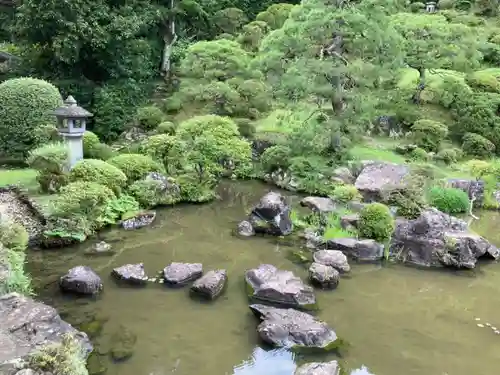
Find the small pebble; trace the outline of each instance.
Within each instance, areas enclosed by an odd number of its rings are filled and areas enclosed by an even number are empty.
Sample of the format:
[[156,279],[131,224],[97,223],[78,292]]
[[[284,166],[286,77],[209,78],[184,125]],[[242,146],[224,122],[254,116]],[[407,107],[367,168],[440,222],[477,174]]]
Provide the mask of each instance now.
[[481,328],[485,327],[484,326],[483,324],[478,323],[477,326]]
[[476,321],[480,321],[480,318],[475,318]]
[[492,328],[491,326],[492,330],[495,330],[493,331],[497,330],[497,328],[492,326]]
[[495,330],[494,333],[496,334],[500,334],[500,330]]
[[491,324],[490,323],[486,323],[486,326],[491,327]]
[[160,283],[164,283],[164,279],[160,279],[159,282]]

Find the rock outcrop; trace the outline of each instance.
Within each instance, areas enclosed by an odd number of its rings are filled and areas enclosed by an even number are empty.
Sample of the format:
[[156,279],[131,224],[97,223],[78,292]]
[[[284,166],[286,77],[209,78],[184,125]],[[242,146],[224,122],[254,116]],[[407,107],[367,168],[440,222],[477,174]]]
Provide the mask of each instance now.
[[294,375],[340,375],[341,371],[341,367],[337,361],[334,360],[329,362],[318,362],[308,363],[301,366],[294,372]]
[[323,351],[327,351],[337,349],[341,345],[341,341],[333,330],[324,322],[317,319],[311,315],[294,309],[282,309],[258,304],[254,304],[249,306],[254,314],[262,320],[257,329],[260,337],[263,341],[276,347],[280,347],[292,349],[317,349]]
[[313,288],[307,285],[290,271],[280,270],[273,266],[266,264],[262,264],[257,268],[249,270],[245,273],[245,279],[247,286],[249,297],[259,302],[273,305],[303,309],[316,309],[316,299]]
[[203,273],[203,267],[201,263],[183,263],[173,262],[168,266],[164,268],[163,273],[164,280],[167,285],[176,286],[183,286],[190,282],[195,280],[201,277]]
[[291,209],[285,198],[280,193],[274,192],[269,192],[261,198],[258,204],[253,209],[248,219],[248,221],[252,226],[255,232],[281,236],[292,234],[293,226],[290,216]]
[[385,192],[390,191],[405,189],[405,177],[409,174],[410,170],[408,166],[389,163],[379,162],[365,161],[360,173],[355,182],[355,186],[363,196],[365,200],[369,202],[382,200]]
[[313,196],[309,196],[304,198],[300,201],[301,206],[306,207],[310,209],[314,212],[323,213],[329,213],[335,211],[337,207],[334,201],[331,198]]
[[350,266],[347,259],[346,255],[342,251],[338,250],[318,250],[313,255],[314,262],[328,266],[332,267],[338,271],[344,273],[350,272]]
[[91,295],[97,294],[103,289],[103,285],[101,279],[90,267],[84,266],[78,266],[69,270],[68,273],[61,277],[59,284],[62,290],[68,292],[74,292],[72,293]]
[[435,267],[474,268],[478,258],[483,257],[488,257],[492,259],[500,259],[500,250],[482,237],[470,231],[464,221],[453,217],[439,211],[434,208],[424,211],[416,220],[404,220],[400,219],[396,221],[396,227],[391,244],[391,253],[398,256],[398,258],[409,264],[426,267]]
[[227,274],[226,270],[213,270],[208,272],[203,276],[199,279],[194,282],[191,288],[191,290],[194,294],[213,300],[220,296],[224,289],[226,285],[227,281]]
[[124,229],[129,230],[139,229],[143,227],[151,225],[154,221],[156,217],[156,211],[142,211],[138,213],[134,217],[121,221],[121,225]]
[[338,238],[326,241],[326,248],[331,249],[340,250],[350,258],[363,262],[377,261],[382,259],[384,255],[384,246],[376,241],[369,239],[343,238]]
[[455,179],[448,179],[448,186],[464,191],[468,194],[469,199],[473,200],[473,206],[479,208],[483,206],[484,198],[485,184],[483,180],[477,180]]
[[64,334],[72,334],[83,348],[85,355],[89,355],[93,348],[86,334],[78,331],[62,320],[55,309],[32,299],[15,293],[0,297],[0,375],[15,375],[31,355],[47,345],[61,343]]

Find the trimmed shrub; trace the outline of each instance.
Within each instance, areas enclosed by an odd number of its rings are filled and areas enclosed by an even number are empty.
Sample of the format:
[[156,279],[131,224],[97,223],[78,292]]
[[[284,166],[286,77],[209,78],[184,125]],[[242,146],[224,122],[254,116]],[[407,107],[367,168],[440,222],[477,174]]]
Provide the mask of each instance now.
[[421,2],[410,3],[410,11],[414,13],[415,13],[419,12],[425,8],[425,4]]
[[174,135],[175,135],[176,130],[176,126],[173,122],[167,121],[163,121],[165,122],[161,122],[156,128],[157,133],[161,134]]
[[96,159],[85,159],[78,162],[70,171],[69,178],[71,182],[81,181],[94,182],[106,186],[111,189],[114,193],[118,195],[121,193],[127,182],[127,177],[120,169],[113,165],[104,161]]
[[116,198],[112,190],[105,186],[94,182],[82,181],[77,181],[69,184],[61,188],[60,194],[52,201],[52,214],[54,218],[68,218],[66,219],[80,218],[84,219],[89,228],[93,230],[100,228],[100,218],[104,215],[108,202]]
[[479,90],[489,92],[496,93],[500,93],[500,69],[496,68],[492,68],[475,72],[467,76],[466,82],[470,86]]
[[28,247],[29,236],[26,230],[22,225],[15,222],[9,221],[2,221],[0,224],[0,242],[5,248],[17,251],[23,251]]
[[409,153],[409,158],[414,161],[428,161],[430,158],[428,153],[423,149],[419,147],[417,147]]
[[157,162],[149,156],[138,154],[120,154],[108,160],[108,164],[109,163],[115,166],[124,172],[127,177],[129,183],[145,178],[148,173],[153,172],[163,172],[164,170],[161,164]]
[[441,123],[431,120],[422,119],[415,122],[411,128],[415,142],[417,145],[427,151],[437,151],[441,142],[446,138],[448,134],[448,130],[447,126]]
[[474,176],[474,177],[479,178],[483,177],[485,175],[496,174],[496,168],[493,164],[486,161],[482,160],[473,159],[468,161],[464,165],[466,170]]
[[460,154],[460,150],[459,150],[452,148],[447,148],[449,149],[444,149],[439,151],[436,156],[436,160],[439,160],[443,162],[448,165],[452,164],[457,162],[461,155]]
[[360,214],[359,231],[360,236],[367,238],[373,239],[380,242],[384,242],[390,239],[395,228],[395,222],[390,210],[386,205],[379,203],[371,203],[363,208]]
[[51,124],[55,124],[55,117],[51,115],[51,111],[63,104],[61,95],[56,87],[49,83],[43,80],[31,78],[14,78],[6,81],[0,84],[0,154],[8,156],[25,158],[30,150],[40,145],[40,140],[37,136],[37,128]]
[[164,115],[160,108],[153,106],[145,106],[137,109],[136,118],[137,123],[139,127],[147,131],[155,129],[164,119]]
[[98,159],[106,161],[111,158],[117,155],[117,152],[110,146],[104,143],[98,143],[89,155],[89,158],[96,159]]
[[65,171],[68,159],[68,150],[66,145],[62,142],[58,142],[39,147],[30,152],[26,162],[31,168],[37,170],[38,172],[37,180],[40,186],[41,191],[45,193],[53,193],[58,191],[62,186],[66,184],[68,179]]
[[461,213],[468,212],[470,204],[469,198],[467,193],[459,189],[451,188],[434,187],[430,190],[429,195],[429,201],[431,205],[435,207],[439,210],[448,214]]
[[288,146],[282,145],[276,145],[267,148],[262,154],[260,158],[261,164],[264,171],[270,173],[275,171],[279,169],[285,170],[290,167],[290,160],[292,151]]
[[474,133],[466,133],[463,137],[462,149],[469,155],[486,158],[492,157],[494,153],[496,148],[494,144],[486,138],[478,134]]
[[256,131],[256,128],[252,121],[252,120],[245,118],[235,118],[234,120],[238,126],[239,133],[244,137],[252,140]]
[[154,159],[159,161],[165,163],[167,156],[175,141],[175,137],[165,134],[158,134],[149,137],[142,141],[140,145],[140,152],[150,156]]
[[333,199],[342,202],[348,202],[356,200],[360,200],[362,198],[361,195],[354,185],[344,185],[340,186],[336,186],[334,190],[332,195]]
[[83,154],[85,158],[92,158],[91,154],[92,154],[94,149],[100,144],[100,140],[96,134],[90,131],[85,131],[84,135],[83,136]]

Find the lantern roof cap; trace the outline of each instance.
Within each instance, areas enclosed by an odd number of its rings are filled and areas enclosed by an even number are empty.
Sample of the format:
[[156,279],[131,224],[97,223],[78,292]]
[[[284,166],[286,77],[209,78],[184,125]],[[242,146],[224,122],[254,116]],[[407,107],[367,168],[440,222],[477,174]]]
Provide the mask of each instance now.
[[64,105],[55,109],[52,114],[58,117],[65,118],[88,118],[93,116],[93,114],[78,105],[74,97],[70,95],[64,102]]

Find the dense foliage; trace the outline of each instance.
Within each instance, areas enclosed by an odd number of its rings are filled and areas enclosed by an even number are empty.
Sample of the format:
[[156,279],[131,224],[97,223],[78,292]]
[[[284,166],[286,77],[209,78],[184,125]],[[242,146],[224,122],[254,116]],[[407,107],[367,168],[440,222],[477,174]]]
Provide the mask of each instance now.
[[390,239],[395,227],[394,219],[389,208],[385,205],[378,203],[372,203],[363,208],[360,214],[359,232],[362,237],[374,239],[382,243]]
[[469,198],[467,193],[461,190],[452,188],[447,188],[435,187],[430,190],[429,195],[430,195],[429,200],[431,205],[437,208],[441,211],[451,214],[461,213],[468,212],[470,204]]

